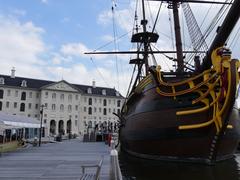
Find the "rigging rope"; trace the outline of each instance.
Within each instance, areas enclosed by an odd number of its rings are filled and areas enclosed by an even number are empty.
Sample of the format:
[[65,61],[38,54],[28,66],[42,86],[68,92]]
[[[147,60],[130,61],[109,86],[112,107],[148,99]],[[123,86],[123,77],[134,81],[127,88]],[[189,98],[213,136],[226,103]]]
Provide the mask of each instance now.
[[92,62],[100,76],[104,82],[107,86],[108,87],[110,88],[109,84],[107,82],[104,78],[102,74],[95,63],[94,62],[92,57],[90,57],[91,62]]
[[[118,48],[117,47],[116,36],[117,38],[117,33],[115,25],[115,12],[116,4],[114,0],[112,0],[112,9],[111,7],[112,13],[113,28],[114,42],[114,47],[116,52]],[[118,61],[118,57],[116,53],[115,55],[116,70],[117,76],[117,80],[118,92],[119,90],[119,76]]]

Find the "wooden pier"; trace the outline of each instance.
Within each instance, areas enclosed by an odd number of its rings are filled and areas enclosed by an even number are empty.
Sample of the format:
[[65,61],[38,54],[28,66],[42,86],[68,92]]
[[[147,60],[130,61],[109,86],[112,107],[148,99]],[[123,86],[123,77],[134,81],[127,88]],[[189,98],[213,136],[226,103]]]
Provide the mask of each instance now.
[[[98,163],[103,155],[103,161],[100,173],[100,180],[106,180],[110,179],[110,148],[102,142],[94,142],[84,143],[77,139],[73,140],[66,140],[62,142],[43,144],[39,147],[34,147],[30,146],[26,148],[17,150],[16,152],[7,153],[3,153],[0,157],[0,180],[41,180],[43,179],[48,180],[79,180],[82,174],[81,165],[94,164]],[[93,172],[97,170],[94,169],[89,169]]]

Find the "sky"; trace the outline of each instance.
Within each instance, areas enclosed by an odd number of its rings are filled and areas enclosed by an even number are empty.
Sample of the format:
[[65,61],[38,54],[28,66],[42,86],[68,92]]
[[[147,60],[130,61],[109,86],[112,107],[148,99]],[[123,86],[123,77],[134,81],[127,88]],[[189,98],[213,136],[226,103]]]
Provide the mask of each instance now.
[[[10,75],[12,67],[15,67],[17,76],[58,81],[63,79],[71,83],[91,85],[94,79],[97,86],[114,88],[124,95],[126,94],[133,69],[133,67],[127,63],[132,56],[126,55],[85,55],[84,52],[90,52],[95,50],[112,51],[130,50],[134,48],[130,42],[133,27],[135,7],[136,5],[134,0],[6,0],[0,0],[0,74]],[[171,39],[172,32],[169,23],[169,12],[166,8],[160,12],[159,20],[162,24],[156,27],[160,36],[157,48],[163,50],[167,50],[171,49],[174,42]],[[206,5],[192,6],[197,19],[202,25],[203,29],[207,27],[209,21],[202,21],[206,15],[213,16],[219,8],[219,4],[207,10]],[[147,2],[146,10],[149,21],[148,26],[148,31],[153,25],[153,16],[156,16],[160,2]],[[240,57],[238,37],[239,33],[239,24],[235,29],[236,34],[235,41],[232,41],[233,53],[234,58]],[[164,59],[162,67],[165,71],[172,67],[173,63]],[[187,34],[183,43],[186,50],[190,45],[190,40]],[[158,63],[163,56],[158,54]],[[180,18],[183,23],[182,14],[180,10]],[[165,3],[163,7],[168,6]],[[111,10],[114,6],[114,11]]]

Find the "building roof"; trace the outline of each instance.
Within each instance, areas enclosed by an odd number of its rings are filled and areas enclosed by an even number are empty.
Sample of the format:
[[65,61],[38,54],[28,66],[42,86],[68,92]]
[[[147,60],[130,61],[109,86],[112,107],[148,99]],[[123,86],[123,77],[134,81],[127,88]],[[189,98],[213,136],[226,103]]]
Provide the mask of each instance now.
[[[13,87],[17,87],[21,88],[22,86],[22,82],[24,79],[27,83],[27,88],[39,89],[39,90],[43,87],[57,82],[55,81],[50,81],[46,80],[34,79],[22,77],[16,77],[12,78],[11,76],[3,75],[0,74],[0,78],[4,78],[4,85]],[[106,96],[113,96],[123,98],[123,97],[119,92],[119,96],[117,96],[118,92],[113,88],[99,87],[95,87],[86,85],[74,84],[68,83],[71,85],[75,87],[84,93],[88,94],[99,95],[103,95],[102,93],[104,89],[106,92]],[[88,89],[91,88],[92,93],[88,93]]]

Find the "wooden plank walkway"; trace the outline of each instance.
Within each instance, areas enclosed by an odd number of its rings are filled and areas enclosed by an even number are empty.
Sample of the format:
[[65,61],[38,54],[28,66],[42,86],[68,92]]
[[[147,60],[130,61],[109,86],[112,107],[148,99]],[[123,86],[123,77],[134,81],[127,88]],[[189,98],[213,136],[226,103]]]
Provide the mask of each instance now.
[[[109,147],[102,142],[96,142],[84,143],[77,139],[72,140],[68,140],[61,142],[44,144],[40,147],[32,147],[32,146],[22,149],[17,150],[19,151],[8,153],[4,153],[0,158],[0,180],[43,180],[41,179],[49,180],[76,180],[80,178],[81,174],[81,165],[86,164],[98,163],[101,158],[101,155],[104,155],[104,159],[100,174],[100,180],[106,180],[110,179],[109,174],[110,162]],[[96,171],[93,168],[92,171]]]

